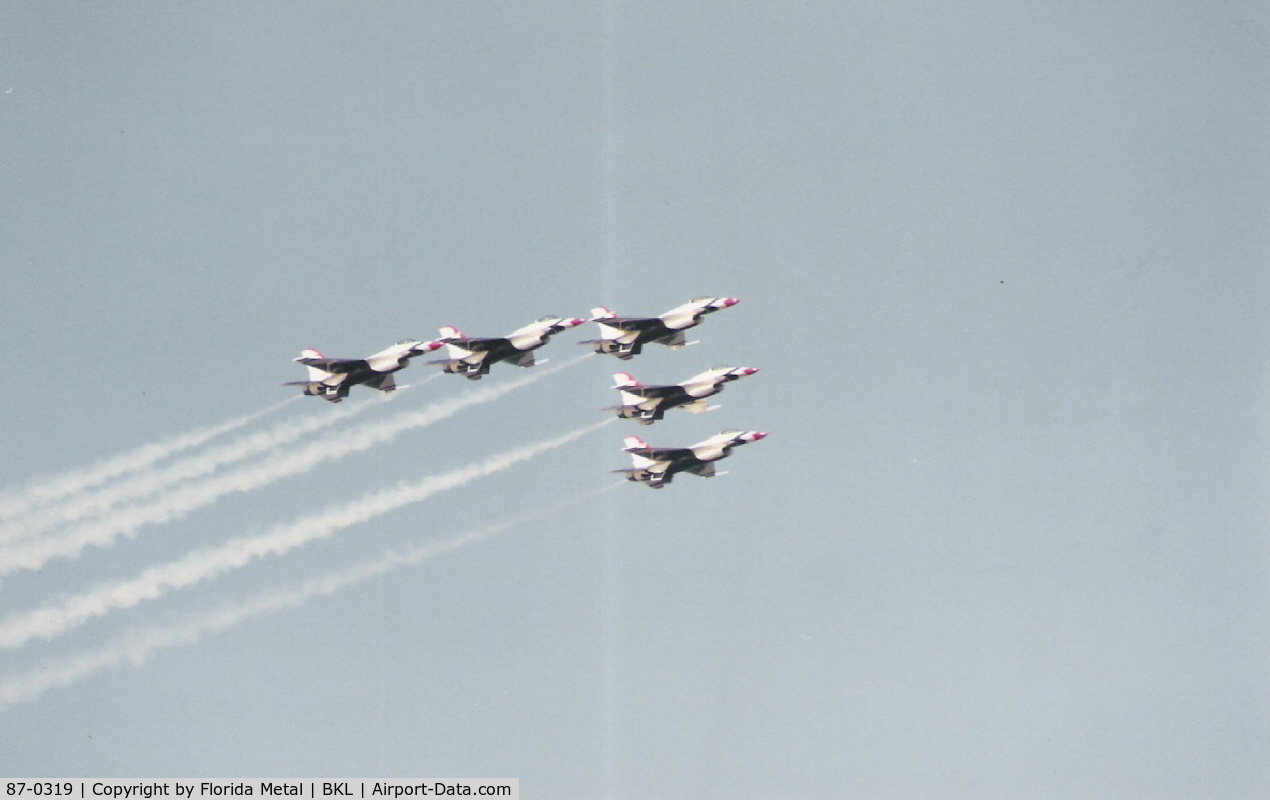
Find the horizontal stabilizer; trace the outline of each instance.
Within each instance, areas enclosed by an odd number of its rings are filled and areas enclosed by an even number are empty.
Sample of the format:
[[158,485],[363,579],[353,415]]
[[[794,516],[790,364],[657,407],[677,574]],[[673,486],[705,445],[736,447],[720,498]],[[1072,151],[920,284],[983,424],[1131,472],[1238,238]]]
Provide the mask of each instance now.
[[641,468],[632,468],[634,469],[612,470],[614,474],[623,474],[628,481],[643,483],[651,488],[658,489],[663,488],[665,484],[670,482],[671,476],[650,473],[646,470]]
[[304,395],[322,397],[330,402],[339,403],[347,393],[347,388],[339,384],[330,384],[319,381],[293,381],[281,384],[285,386],[302,386]]

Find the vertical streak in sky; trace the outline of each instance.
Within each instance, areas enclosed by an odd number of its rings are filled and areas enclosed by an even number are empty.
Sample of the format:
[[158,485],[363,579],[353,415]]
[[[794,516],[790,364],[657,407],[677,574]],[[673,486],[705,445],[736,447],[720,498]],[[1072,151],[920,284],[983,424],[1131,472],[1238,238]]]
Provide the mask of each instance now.
[[[377,32],[377,67],[375,75],[377,103],[378,141],[377,165],[378,185],[378,262],[382,275],[386,269],[388,226],[387,215],[386,180],[388,152],[386,137],[386,103],[388,82],[386,19],[388,8],[383,4],[375,6]],[[387,665],[381,657],[378,661],[378,675],[379,685],[378,730],[386,730],[388,696]],[[379,610],[376,623],[380,631],[376,641],[386,641],[386,603],[382,583],[376,587]],[[381,769],[386,769],[386,762],[376,765]]]
[[387,189],[386,176],[388,167],[387,163],[389,151],[386,138],[386,115],[388,71],[387,60],[386,7],[377,5],[377,46],[375,75],[377,104],[377,170],[378,218],[378,265],[381,271],[386,268],[388,228],[387,201],[386,193]]
[[[604,0],[601,6],[602,110],[601,173],[602,201],[602,242],[600,288],[601,303],[612,303],[617,287],[618,272],[616,247],[618,182],[617,177],[618,140],[617,127],[618,46],[617,35],[618,0]],[[620,783],[617,773],[619,746],[616,721],[620,718],[618,703],[618,664],[617,627],[620,578],[618,552],[618,498],[610,493],[603,505],[603,579],[601,587],[603,605],[602,628],[602,667],[601,726],[603,738],[601,785],[605,797],[615,797]],[[608,442],[601,439],[601,463],[612,457]]]

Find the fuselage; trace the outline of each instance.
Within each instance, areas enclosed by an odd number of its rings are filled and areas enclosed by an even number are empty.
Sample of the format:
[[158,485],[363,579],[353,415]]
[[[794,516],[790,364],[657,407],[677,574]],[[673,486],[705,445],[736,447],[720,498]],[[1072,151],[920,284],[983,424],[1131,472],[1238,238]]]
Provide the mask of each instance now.
[[475,381],[487,374],[491,365],[504,360],[525,368],[534,364],[532,352],[546,344],[553,335],[566,329],[582,324],[583,320],[574,318],[544,317],[503,337],[473,338],[463,336],[455,327],[441,328],[442,340],[446,345],[451,359],[441,362],[446,372],[461,374]]
[[338,402],[347,396],[351,387],[357,385],[368,385],[383,391],[390,391],[396,387],[389,375],[407,367],[410,359],[440,347],[442,343],[435,341],[403,340],[363,359],[350,359],[328,358],[315,349],[306,349],[296,361],[305,365],[309,372],[309,381],[292,382],[286,385],[303,385],[305,395],[321,396],[333,402]]
[[685,471],[708,478],[715,474],[713,462],[726,458],[735,447],[764,438],[768,435],[761,431],[724,431],[687,448],[662,448],[650,447],[637,437],[627,437],[628,446],[624,449],[631,454],[635,467],[625,471],[628,480],[645,483],[653,488],[660,488],[673,480],[674,475]]
[[638,420],[646,425],[663,418],[666,411],[675,407],[688,406],[688,410],[697,412],[710,410],[702,401],[723,391],[726,383],[756,373],[759,369],[752,367],[717,367],[695,375],[682,383],[671,385],[645,386],[637,382],[627,373],[617,373],[614,377],[622,396],[623,404],[616,409],[619,417]]
[[658,343],[674,348],[683,347],[686,343],[683,332],[699,324],[705,315],[739,303],[737,298],[697,298],[657,317],[649,318],[624,318],[616,316],[611,310],[601,307],[594,309],[592,318],[600,327],[602,338],[592,342],[595,352],[613,355],[624,361],[640,353],[644,344]]

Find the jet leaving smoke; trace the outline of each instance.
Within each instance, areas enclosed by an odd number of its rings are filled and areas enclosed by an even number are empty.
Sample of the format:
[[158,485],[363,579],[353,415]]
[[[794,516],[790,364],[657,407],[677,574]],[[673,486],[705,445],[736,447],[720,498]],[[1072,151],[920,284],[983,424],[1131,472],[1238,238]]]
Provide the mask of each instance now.
[[611,418],[554,438],[513,449],[463,467],[378,491],[290,523],[278,525],[262,535],[234,538],[215,548],[195,551],[176,561],[149,568],[133,579],[103,584],[54,605],[11,616],[0,625],[0,647],[13,648],[37,637],[47,638],[64,633],[90,619],[161,596],[174,589],[189,586],[268,555],[280,555],[305,544],[332,535],[345,528],[503,470],[565,444],[616,420]]
[[[37,509],[16,521],[0,526],[0,541],[28,538],[52,528],[71,523],[83,518],[101,515],[123,502],[151,496],[170,486],[215,472],[225,466],[271,450],[338,422],[343,422],[393,398],[398,393],[412,386],[398,386],[398,392],[382,395],[375,401],[365,401],[326,410],[298,420],[286,420],[266,430],[240,438],[236,441],[178,461],[161,469],[140,470],[125,481],[115,483],[91,493],[81,492],[51,507]],[[414,385],[421,386],[438,377],[439,373]],[[274,407],[280,406],[303,397],[297,395]]]
[[139,470],[129,478],[91,493],[82,493],[54,506],[40,509],[0,528],[0,539],[11,540],[29,538],[51,528],[103,513],[122,502],[152,495],[170,486],[215,472],[218,468],[266,451],[353,416],[368,408],[371,404],[358,404],[297,420],[288,420],[267,430],[256,433],[198,455],[180,460],[161,469]]
[[0,712],[20,703],[33,701],[50,689],[75,683],[101,671],[126,665],[141,666],[160,650],[196,643],[208,635],[221,632],[253,618],[300,606],[316,597],[327,596],[402,567],[412,566],[492,537],[622,485],[617,483],[508,520],[470,531],[451,538],[383,552],[379,557],[348,568],[305,580],[288,587],[260,593],[251,598],[231,602],[175,624],[130,633],[102,649],[41,667],[36,671],[0,683]]
[[287,477],[304,473],[324,462],[338,459],[390,441],[406,431],[428,426],[471,406],[492,401],[505,394],[577,363],[591,355],[586,354],[552,367],[536,369],[529,376],[468,392],[457,398],[435,403],[417,411],[402,413],[382,421],[362,425],[338,437],[330,437],[290,452],[280,453],[265,460],[200,482],[179,485],[150,503],[125,506],[97,520],[76,526],[55,536],[16,544],[0,549],[0,575],[23,569],[37,569],[53,558],[74,556],[90,545],[106,546],[120,536],[133,536],[142,525],[170,522],[232,493],[252,491]]
[[[35,508],[49,504],[63,497],[81,492],[115,478],[141,470],[160,460],[200,445],[216,437],[242,427],[285,406],[299,397],[292,397],[255,412],[212,426],[166,438],[101,461],[90,467],[69,472],[22,489],[18,495],[0,500],[0,520],[11,519]],[[0,535],[7,537],[7,531]]]

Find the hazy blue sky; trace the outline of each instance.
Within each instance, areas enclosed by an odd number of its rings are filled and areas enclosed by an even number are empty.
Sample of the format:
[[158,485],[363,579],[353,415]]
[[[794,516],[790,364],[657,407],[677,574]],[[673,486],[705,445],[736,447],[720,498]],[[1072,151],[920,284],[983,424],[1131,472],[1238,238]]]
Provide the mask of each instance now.
[[[524,798],[773,797],[1264,797],[1270,782],[1270,572],[1267,557],[1267,301],[1270,18],[1265,2],[1100,3],[126,3],[11,3],[0,36],[0,324],[9,379],[0,416],[0,500],[19,498],[31,478],[73,471],[131,448],[256,412],[291,395],[302,347],[353,358],[451,324],[472,335],[500,335],[546,314],[586,316],[593,305],[652,316],[698,295],[741,297],[741,305],[710,317],[682,352],[655,347],[628,364],[597,355],[446,420],[100,547],[2,577],[0,622],[104,582],[358,497],[603,420],[617,368],[648,382],[675,382],[721,362],[763,371],[730,387],[707,416],[673,412],[651,429],[619,421],[524,463],[290,552],[0,653],[0,684],[8,686],[200,615],[406,548],[577,499],[503,534],[73,682],[0,712],[0,764],[26,778],[520,779]],[[771,437],[736,451],[719,480],[682,477],[663,491],[612,484],[625,432],[659,445],[687,445],[726,428],[763,428]],[[286,453],[529,374],[501,364],[480,385],[443,375],[381,404],[358,389],[343,407],[369,406],[278,449]],[[305,397],[185,455],[338,408]],[[559,365],[597,332],[592,325],[562,334],[540,353]],[[398,382],[420,384],[434,369],[415,363]]]

